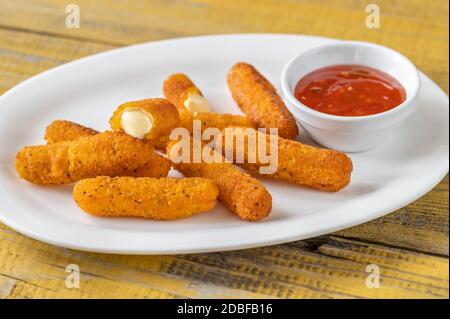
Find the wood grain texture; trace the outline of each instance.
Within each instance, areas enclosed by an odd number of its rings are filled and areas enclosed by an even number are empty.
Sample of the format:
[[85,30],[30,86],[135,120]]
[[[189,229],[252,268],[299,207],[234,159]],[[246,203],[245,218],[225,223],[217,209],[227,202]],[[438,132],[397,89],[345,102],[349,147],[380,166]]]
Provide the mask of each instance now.
[[[419,200],[396,212],[368,223],[327,236],[289,244],[250,250],[210,254],[163,256],[122,256],[86,253],[55,247],[29,239],[0,224],[0,298],[66,297],[97,298],[162,298],[205,297],[222,298],[237,297],[260,298],[359,298],[363,297],[412,298],[448,298],[448,176],[432,191]],[[349,39],[358,39],[376,42],[393,47],[410,57],[419,67],[448,92],[448,2],[442,1],[422,2],[418,0],[402,1],[377,1],[382,11],[381,29],[371,30],[364,28],[364,4],[360,1],[184,1],[77,1],[81,9],[81,29],[66,29],[64,25],[66,2],[53,0],[25,1],[0,0],[0,94],[26,78],[68,61],[123,45],[151,40],[201,34],[244,32],[276,32],[312,34]],[[80,289],[66,289],[65,284],[65,267],[72,263],[79,264],[82,273]],[[368,289],[365,285],[366,276],[365,267],[373,263],[380,265],[381,289]]]
[[71,37],[103,43],[122,45],[161,39],[206,34],[253,32],[296,33],[375,42],[392,47],[406,55],[445,89],[448,87],[448,73],[445,67],[448,63],[448,2],[444,0],[425,1],[421,0],[376,0],[381,10],[381,29],[368,29],[365,25],[366,14],[365,9],[367,3],[374,3],[370,0],[283,0],[229,0],[225,1],[203,0],[170,1],[160,0],[149,1],[141,0],[126,1],[112,0],[77,0],[81,14],[80,29],[69,29],[65,27],[66,12],[65,7],[69,2],[58,0],[0,0],[0,26],[59,36]]
[[[110,298],[180,298],[193,297],[228,298],[235,297],[258,298],[342,298],[378,297],[391,298],[403,297],[418,298],[448,298],[448,260],[444,258],[330,236],[284,245],[241,251],[206,254],[167,256],[128,256],[97,254],[72,251],[37,242],[22,236],[6,228],[1,228],[0,233],[2,262],[0,266],[0,293],[5,298],[57,297]],[[78,264],[81,272],[80,289],[69,289],[65,287],[66,269],[67,264]],[[367,288],[365,282],[367,277],[366,266],[373,263],[380,267],[380,288]]]
[[0,28],[0,95],[8,89],[21,82],[29,77],[66,62],[99,52],[113,48],[112,46],[88,42],[82,42],[77,40],[53,37],[24,32],[11,31]]

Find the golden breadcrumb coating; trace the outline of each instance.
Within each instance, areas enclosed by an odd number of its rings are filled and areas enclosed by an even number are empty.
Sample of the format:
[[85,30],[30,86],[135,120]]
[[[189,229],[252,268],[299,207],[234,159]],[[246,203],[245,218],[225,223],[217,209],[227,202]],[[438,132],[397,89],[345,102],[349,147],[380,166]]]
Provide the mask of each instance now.
[[191,114],[185,107],[184,104],[187,98],[192,94],[196,94],[203,96],[201,92],[189,78],[189,77],[184,74],[178,73],[170,76],[163,82],[163,88],[164,96],[177,107],[180,115],[181,126],[187,129],[192,133],[192,124],[193,120],[200,120],[202,133],[206,128],[217,128],[220,130],[226,127],[233,126],[238,126],[253,127],[253,123],[244,116],[240,115],[216,113],[212,112]]
[[179,111],[184,112],[188,112],[184,105],[185,100],[192,94],[197,94],[203,96],[201,92],[190,79],[186,75],[181,73],[177,73],[170,76],[164,81],[163,86],[163,92],[165,97],[178,108]]
[[176,107],[172,103],[165,99],[161,98],[150,98],[150,99],[128,102],[121,105],[115,110],[110,120],[110,127],[114,130],[123,130],[121,122],[122,113],[128,109],[139,109],[147,113],[151,116],[152,124],[152,128],[144,137],[144,139],[151,140],[156,140],[160,138],[169,136],[172,130],[180,125],[179,115]]
[[85,127],[76,123],[70,121],[60,120],[56,120],[49,124],[46,129],[44,137],[48,144],[51,144],[61,142],[66,142],[76,140],[82,137],[86,137],[95,135],[99,133],[99,132],[91,128]]
[[227,81],[232,97],[247,117],[252,121],[255,126],[268,129],[273,128],[278,128],[278,135],[287,139],[295,139],[298,134],[298,128],[295,120],[280,97],[277,93],[273,85],[252,66],[246,63],[237,63],[231,69],[228,74]]
[[[351,159],[344,153],[334,150],[318,148],[303,144],[299,142],[282,138],[278,136],[278,166],[276,172],[267,176],[288,181],[297,184],[315,188],[320,190],[334,192],[346,187],[351,182],[352,164]],[[267,166],[267,163],[262,163],[256,155],[256,163],[249,163],[248,156],[248,137],[254,134],[257,139],[255,150],[259,155],[259,139],[261,139],[261,145],[265,141],[265,150],[268,155],[270,151],[270,135],[262,133],[253,129],[243,128],[241,131],[245,139],[245,143],[240,143],[238,148],[236,144],[237,139],[233,139],[233,144],[228,146],[225,142],[224,132],[222,132],[222,139],[223,151],[233,152],[235,162],[237,157],[236,154],[243,152],[244,163],[234,163],[237,165],[253,173],[258,174],[260,167]],[[260,153],[264,154],[263,149]]]
[[170,141],[170,140],[169,136],[162,136],[164,137],[160,137],[154,140],[152,140],[152,144],[154,145],[156,149],[165,153],[165,152],[167,145]]
[[113,176],[118,176],[142,166],[154,155],[154,148],[148,141],[136,139],[122,132],[106,132],[68,142],[26,147],[16,154],[16,170],[23,179],[36,184],[68,184],[86,178],[102,175]]
[[[45,139],[49,144],[76,140],[80,138],[99,134],[99,132],[91,128],[85,127],[74,122],[59,120],[55,120],[46,128]],[[166,177],[171,167],[171,162],[166,158],[154,152],[143,165],[131,170],[125,168],[118,176],[147,177]]]
[[174,220],[184,218],[210,210],[215,207],[218,194],[218,188],[211,180],[200,178],[186,178],[182,179],[170,178],[163,178],[157,179],[144,177],[140,178],[124,177],[113,178],[104,176],[82,180],[75,185],[73,192],[73,198],[81,209],[90,214],[97,216],[122,216],[139,217],[164,220]]
[[[222,163],[194,163],[192,159],[192,148],[191,151],[191,159],[190,163],[183,163],[173,164],[175,168],[188,177],[201,177],[210,179],[214,181],[218,187],[219,191],[219,200],[229,209],[244,220],[253,221],[259,220],[267,216],[271,212],[272,206],[272,197],[268,191],[259,181],[247,174],[241,171],[230,163],[225,163],[225,159],[219,154],[215,155],[222,157]],[[167,153],[170,159],[177,154],[172,151],[172,147],[176,146],[177,140],[168,144]]]
[[199,113],[191,115],[187,117],[183,117],[181,122],[183,127],[192,133],[194,120],[199,120],[201,124],[201,133],[208,128],[216,128],[221,130],[227,127],[234,126],[249,127],[253,127],[252,123],[245,117],[240,115],[215,113],[209,112],[211,113]]

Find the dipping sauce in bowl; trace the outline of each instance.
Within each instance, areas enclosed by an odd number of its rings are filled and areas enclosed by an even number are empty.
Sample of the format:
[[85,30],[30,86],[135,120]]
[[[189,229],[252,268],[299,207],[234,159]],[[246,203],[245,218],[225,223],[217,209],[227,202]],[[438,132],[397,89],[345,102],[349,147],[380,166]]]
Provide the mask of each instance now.
[[376,114],[384,112],[394,108],[402,103],[406,98],[406,91],[396,79],[384,72],[373,68],[361,65],[335,65],[318,69],[306,75],[299,80],[295,88],[294,95],[299,101],[308,107],[320,112],[340,116],[364,116]]

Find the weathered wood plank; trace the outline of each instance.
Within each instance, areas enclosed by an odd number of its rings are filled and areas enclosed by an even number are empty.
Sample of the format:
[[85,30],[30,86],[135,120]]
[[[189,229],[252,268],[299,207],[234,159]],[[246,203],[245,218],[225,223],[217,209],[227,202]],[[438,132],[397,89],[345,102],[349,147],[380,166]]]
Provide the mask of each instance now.
[[[237,289],[216,286],[208,283],[196,282],[180,277],[175,277],[160,270],[170,257],[137,257],[92,254],[72,251],[37,242],[11,231],[0,230],[0,262],[0,293],[5,298],[27,298],[37,296],[44,298],[70,297],[85,298],[179,298],[193,297],[204,298],[209,296],[219,298],[229,298],[233,296],[245,296],[255,298],[268,297],[261,294],[241,291]],[[67,274],[66,269],[68,264],[77,264],[80,269],[80,288],[67,288],[65,282]]]
[[29,33],[6,30],[0,29],[0,94],[29,77],[66,62],[99,52],[113,48],[111,46],[62,38],[57,38]]
[[372,1],[336,0],[306,0],[302,1],[286,0],[281,2],[277,0],[233,0],[221,1],[207,0],[163,1],[157,0],[149,1],[143,0],[123,1],[99,0],[95,1],[83,0],[76,1],[81,13],[80,29],[70,29],[65,26],[66,13],[65,9],[68,2],[56,0],[0,0],[0,26],[27,30],[96,41],[120,44],[129,44],[154,40],[204,34],[251,32],[297,33],[376,42],[389,46],[407,55],[424,71],[440,84],[443,89],[448,90],[448,47],[445,39],[448,39],[448,2],[444,0],[427,1],[425,5],[422,0],[395,1],[389,0],[376,1],[381,10],[381,29],[368,29],[365,24],[366,17],[365,6]]
[[[421,298],[448,298],[448,260],[443,258],[334,237],[324,237],[297,243],[250,250],[208,254],[169,256],[124,256],[87,253],[68,250],[37,242],[10,231],[0,230],[0,294],[6,298],[55,297],[112,298],[116,297],[157,298],[203,297],[220,298],[242,297],[315,298],[348,298],[373,297],[396,298],[400,297]],[[68,289],[65,285],[67,264],[78,264],[81,272],[79,289]],[[367,288],[365,283],[368,275],[366,268],[368,264],[377,264],[380,269],[380,288]]]

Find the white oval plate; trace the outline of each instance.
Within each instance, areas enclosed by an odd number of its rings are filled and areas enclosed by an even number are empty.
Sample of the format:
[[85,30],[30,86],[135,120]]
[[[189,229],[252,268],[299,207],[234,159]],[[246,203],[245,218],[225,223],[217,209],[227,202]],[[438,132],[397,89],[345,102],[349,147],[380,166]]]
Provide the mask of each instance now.
[[188,38],[149,43],[110,51],[69,63],[31,78],[12,89],[0,98],[0,220],[21,233],[45,242],[74,249],[121,254],[167,254],[220,251],[269,245],[309,238],[366,222],[395,210],[417,199],[433,188],[448,172],[449,150],[448,97],[424,75],[417,109],[404,124],[399,132],[378,149],[369,152],[351,155],[354,163],[354,173],[351,185],[339,193],[324,193],[276,181],[262,180],[273,196],[273,210],[269,218],[259,222],[243,222],[219,204],[214,211],[183,220],[167,222],[127,218],[96,218],[82,212],[73,201],[71,195],[72,185],[46,187],[32,185],[18,178],[13,165],[16,152],[25,145],[42,144],[45,127],[54,119],[67,119],[101,130],[107,129],[108,118],[117,105],[130,100],[162,96],[162,82],[170,73],[183,72],[189,75],[211,101],[214,111],[239,114],[239,110],[231,98],[226,85],[226,73],[237,60],[251,62],[277,86],[283,65],[293,56],[305,50],[337,40],[293,35],[226,35]]

